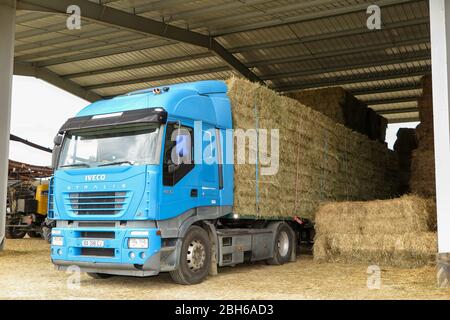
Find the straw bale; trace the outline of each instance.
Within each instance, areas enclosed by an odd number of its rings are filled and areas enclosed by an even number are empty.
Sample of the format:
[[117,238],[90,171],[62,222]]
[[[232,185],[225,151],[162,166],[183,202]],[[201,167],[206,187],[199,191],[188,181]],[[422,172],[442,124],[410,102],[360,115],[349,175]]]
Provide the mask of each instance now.
[[354,96],[340,87],[329,87],[331,88],[312,89],[300,91],[288,94],[288,96],[298,101],[304,105],[322,113],[332,119],[336,122],[364,135],[368,136],[370,139],[384,142],[386,133],[387,124],[387,120],[371,109],[363,102],[354,97]]
[[344,202],[328,203],[321,206],[316,214],[315,227],[314,259],[318,261],[334,262],[361,263],[414,267],[433,263],[437,252],[436,235],[437,224],[436,217],[436,205],[434,199],[423,198],[415,195],[406,195],[399,198],[387,200]]
[[[261,175],[263,166],[260,161],[256,164],[239,164],[234,166],[235,185],[234,196],[235,200],[234,209],[238,214],[264,217],[297,216],[313,219],[315,210],[322,201],[386,199],[395,194],[398,186],[396,173],[398,168],[397,160],[394,152],[388,150],[385,145],[374,141],[339,124],[322,114],[305,106],[296,100],[280,95],[260,85],[236,78],[228,79],[228,95],[231,101],[234,129],[279,129],[279,155],[268,155],[278,157],[279,169],[276,175]],[[246,153],[258,154],[258,159],[264,159],[260,150],[250,150],[247,143]]]
[[323,204],[316,213],[315,228],[317,234],[331,234],[335,233],[354,234],[376,235],[381,233],[391,235],[406,233],[436,231],[436,213],[435,200],[423,198],[415,195],[406,195],[399,198],[386,200],[334,202]]
[[435,179],[435,166],[434,149],[423,149],[419,148],[414,151],[413,154],[411,169],[412,170],[410,184],[412,192],[416,194],[424,196],[431,197],[435,196],[436,192]]
[[327,88],[312,90],[305,90],[289,94],[288,96],[293,98],[300,102],[304,105],[318,111],[334,120],[338,123],[346,125],[345,103],[346,97],[346,93],[344,89],[340,87],[335,87],[331,88]]
[[411,174],[412,153],[418,146],[418,140],[416,134],[416,130],[411,128],[400,128],[397,132],[397,139],[394,145],[394,150],[397,152],[399,164],[399,194],[406,194],[411,192],[410,184]]
[[397,132],[397,139],[395,143],[394,144],[394,150],[398,152],[399,153],[411,153],[412,151],[413,150],[417,148],[418,144],[415,129],[411,128],[400,128]]
[[435,172],[433,118],[432,84],[431,77],[432,76],[428,75],[422,78],[423,97],[418,100],[419,114],[421,122],[416,129],[416,133],[418,142],[418,148],[412,153],[411,174],[410,184],[412,192],[419,195],[431,197],[435,196]]
[[419,116],[421,123],[427,126],[431,126],[432,128],[433,122],[433,111],[432,88],[432,79],[431,75],[425,75],[421,80],[422,89],[423,93],[421,98],[418,100]]
[[340,234],[322,235],[316,238],[314,246],[314,260],[321,262],[364,263],[374,265],[387,265],[411,268],[434,264],[436,259],[437,249],[437,237],[435,232],[417,232],[396,235],[383,233],[366,235],[345,234]]

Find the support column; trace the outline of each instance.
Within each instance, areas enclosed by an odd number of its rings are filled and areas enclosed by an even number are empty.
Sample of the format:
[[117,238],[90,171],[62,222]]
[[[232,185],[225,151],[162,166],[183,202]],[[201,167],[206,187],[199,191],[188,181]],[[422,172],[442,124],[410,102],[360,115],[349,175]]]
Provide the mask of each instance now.
[[2,250],[4,245],[6,210],[6,199],[8,170],[9,143],[11,108],[12,80],[14,52],[15,24],[15,0],[0,0],[0,36],[1,40],[0,49],[0,250]]
[[433,110],[434,116],[435,166],[436,164],[436,189],[438,232],[438,245],[439,249],[437,265],[438,287],[450,287],[450,106],[449,102],[450,84],[450,2],[445,0],[430,0],[431,49],[432,55]]

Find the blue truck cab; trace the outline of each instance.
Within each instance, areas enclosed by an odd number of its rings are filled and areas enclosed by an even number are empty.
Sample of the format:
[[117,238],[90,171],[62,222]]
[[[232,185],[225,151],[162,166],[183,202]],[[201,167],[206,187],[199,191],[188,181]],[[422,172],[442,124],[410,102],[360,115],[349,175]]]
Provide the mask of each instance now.
[[233,164],[224,162],[225,152],[232,149],[232,141],[225,141],[226,131],[232,129],[232,110],[225,83],[221,81],[202,81],[147,89],[91,103],[63,125],[56,136],[53,157],[54,175],[51,179],[49,193],[49,217],[57,222],[52,231],[51,258],[57,269],[64,270],[74,265],[95,278],[106,278],[113,275],[150,276],[167,271],[176,282],[184,284],[200,283],[209,274],[217,274],[217,266],[233,265],[247,261],[266,260],[275,264],[281,264],[294,259],[298,235],[293,222],[280,220],[265,221],[252,218],[241,219],[233,210]]

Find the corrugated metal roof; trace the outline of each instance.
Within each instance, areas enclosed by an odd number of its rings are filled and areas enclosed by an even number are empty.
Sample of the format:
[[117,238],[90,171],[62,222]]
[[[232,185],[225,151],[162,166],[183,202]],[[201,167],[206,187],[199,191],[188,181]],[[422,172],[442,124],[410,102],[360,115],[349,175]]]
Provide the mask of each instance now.
[[[334,86],[342,86],[370,104],[391,120],[412,119],[416,116],[417,103],[410,100],[421,95],[420,76],[431,71],[428,0],[380,0],[382,21],[382,30],[369,30],[366,25],[367,16],[366,9],[373,2],[364,0],[307,0],[197,0],[193,1],[175,0],[101,0],[103,5],[206,35],[211,35],[229,52],[273,88],[280,91],[293,91],[308,88]],[[32,63],[33,67],[49,70],[64,80],[103,96],[109,96],[160,84],[228,77],[234,72],[231,66],[206,48],[159,37],[93,19],[83,19],[81,30],[67,30],[66,15],[18,10],[16,25],[16,47],[15,58],[17,63]]]

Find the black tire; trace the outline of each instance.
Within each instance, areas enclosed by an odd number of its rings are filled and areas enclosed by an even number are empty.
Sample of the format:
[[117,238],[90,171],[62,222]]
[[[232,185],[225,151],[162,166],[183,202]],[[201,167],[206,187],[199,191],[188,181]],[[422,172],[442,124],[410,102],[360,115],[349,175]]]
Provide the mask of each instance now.
[[87,273],[87,275],[94,279],[107,279],[113,277],[113,275],[101,273]]
[[24,238],[27,233],[28,232],[18,229],[17,229],[14,227],[8,227],[6,230],[5,234],[6,238],[11,239],[19,239]]
[[48,242],[49,243],[51,243],[51,233],[52,229],[46,226],[44,226],[43,228],[42,226],[42,231],[41,235],[42,239]]
[[290,261],[292,253],[294,240],[293,237],[294,234],[292,230],[289,225],[285,223],[281,223],[275,231],[274,252],[273,258],[266,260],[267,264],[272,265],[282,265]]
[[47,218],[46,217],[44,221],[41,225],[42,232],[41,234],[42,238],[48,242],[49,243],[51,243],[51,236],[52,228],[56,227],[56,223],[55,220],[51,220]]
[[179,265],[177,269],[170,272],[171,277],[177,284],[189,285],[201,283],[208,275],[211,263],[211,247],[210,240],[206,231],[198,226],[191,226],[185,236],[182,243],[181,248]]

